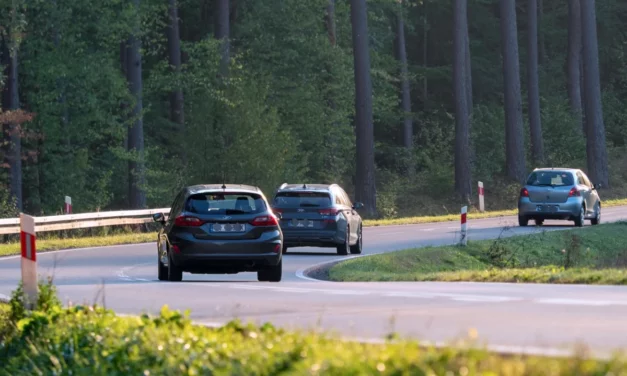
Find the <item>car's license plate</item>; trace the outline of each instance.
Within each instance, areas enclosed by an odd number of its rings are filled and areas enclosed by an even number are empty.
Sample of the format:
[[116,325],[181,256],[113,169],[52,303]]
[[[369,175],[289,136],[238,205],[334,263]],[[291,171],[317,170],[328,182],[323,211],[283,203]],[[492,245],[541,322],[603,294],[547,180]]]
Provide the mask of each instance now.
[[236,232],[245,232],[246,228],[246,225],[244,224],[235,223],[231,224],[232,223],[229,223],[225,224],[213,224],[212,227],[212,232],[225,232],[229,233]]
[[303,228],[307,227],[309,228],[313,228],[314,226],[314,222],[310,220],[303,219],[301,220],[297,219],[293,219],[291,223],[292,226],[294,227]]
[[536,207],[536,211],[541,212],[556,212],[557,210],[557,206],[553,205],[539,205]]

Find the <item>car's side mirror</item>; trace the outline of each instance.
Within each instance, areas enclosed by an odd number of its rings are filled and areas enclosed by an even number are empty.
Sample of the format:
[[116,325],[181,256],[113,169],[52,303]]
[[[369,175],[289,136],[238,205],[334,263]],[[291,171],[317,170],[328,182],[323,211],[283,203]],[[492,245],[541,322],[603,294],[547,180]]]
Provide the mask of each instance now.
[[353,204],[353,209],[355,209],[355,210],[363,208],[364,204],[360,202],[357,202]]
[[601,183],[598,183],[593,185],[595,190],[596,188],[597,190],[601,188],[602,188],[602,184]]
[[160,223],[163,224],[165,223],[165,218],[163,213],[154,213],[152,217],[154,222]]
[[280,211],[273,209],[272,208],[272,212],[280,221],[282,218],[282,213]]

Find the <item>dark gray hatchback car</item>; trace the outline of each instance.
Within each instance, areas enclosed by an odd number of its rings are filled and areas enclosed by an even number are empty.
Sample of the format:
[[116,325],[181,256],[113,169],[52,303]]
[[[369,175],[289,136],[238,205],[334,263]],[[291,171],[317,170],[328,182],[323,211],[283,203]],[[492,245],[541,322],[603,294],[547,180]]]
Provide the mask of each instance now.
[[589,219],[594,226],[601,222],[601,200],[597,190],[601,184],[592,184],[584,172],[578,169],[560,168],[544,168],[536,169],[529,175],[525,185],[520,192],[518,203],[518,220],[520,226],[526,226],[529,220],[535,220],[536,225],[541,225],[545,219],[564,220],[573,220],[576,226],[584,226],[584,219]]
[[360,203],[352,203],[347,193],[338,184],[283,184],[276,192],[272,204],[273,210],[281,216],[280,224],[284,238],[283,253],[290,247],[308,246],[319,247],[335,247],[339,255],[356,254],[361,254],[363,243],[362,218],[356,210],[364,206]]
[[278,220],[260,189],[256,187],[243,185],[196,185],[182,189],[173,202],[168,219],[161,213],[155,214],[153,219],[163,225],[159,232],[157,257],[158,275],[159,280],[181,281],[183,272],[202,274],[233,274],[241,272],[257,272],[259,281],[280,282],[282,275],[282,252],[283,236]]

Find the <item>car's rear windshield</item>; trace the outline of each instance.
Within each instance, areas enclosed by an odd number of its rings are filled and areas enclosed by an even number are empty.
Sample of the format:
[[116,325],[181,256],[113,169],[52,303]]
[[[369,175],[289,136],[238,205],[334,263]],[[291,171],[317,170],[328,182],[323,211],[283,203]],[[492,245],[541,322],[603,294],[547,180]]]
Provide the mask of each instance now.
[[534,171],[529,177],[527,181],[527,185],[534,186],[569,186],[574,184],[573,177],[571,173],[563,171]]
[[287,208],[292,207],[327,207],[331,206],[331,201],[329,193],[325,192],[314,192],[302,191],[300,192],[279,192],[275,197],[274,202],[274,206]]
[[226,192],[225,193],[219,192],[217,193],[213,192],[211,193],[205,193],[195,194],[189,197],[186,203],[185,210],[192,213],[225,215],[236,214],[246,214],[259,213],[266,210],[266,205],[261,195],[250,193]]

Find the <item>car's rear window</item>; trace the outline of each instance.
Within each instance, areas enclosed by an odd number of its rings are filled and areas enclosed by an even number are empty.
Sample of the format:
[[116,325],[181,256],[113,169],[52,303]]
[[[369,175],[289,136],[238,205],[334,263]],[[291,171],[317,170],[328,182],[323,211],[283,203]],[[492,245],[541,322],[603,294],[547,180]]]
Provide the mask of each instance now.
[[235,192],[229,193],[213,192],[215,193],[206,193],[196,194],[189,197],[185,206],[185,210],[192,213],[205,214],[217,214],[221,215],[232,214],[240,214],[259,213],[266,210],[266,206],[264,200],[260,195],[248,193],[239,193]]
[[300,192],[279,192],[275,197],[274,202],[274,206],[287,208],[292,207],[327,207],[331,206],[331,202],[330,195],[326,192],[314,192],[302,191]]
[[532,173],[529,177],[527,181],[527,185],[534,186],[569,186],[574,184],[574,182],[572,174],[567,172],[561,171],[537,171]]

